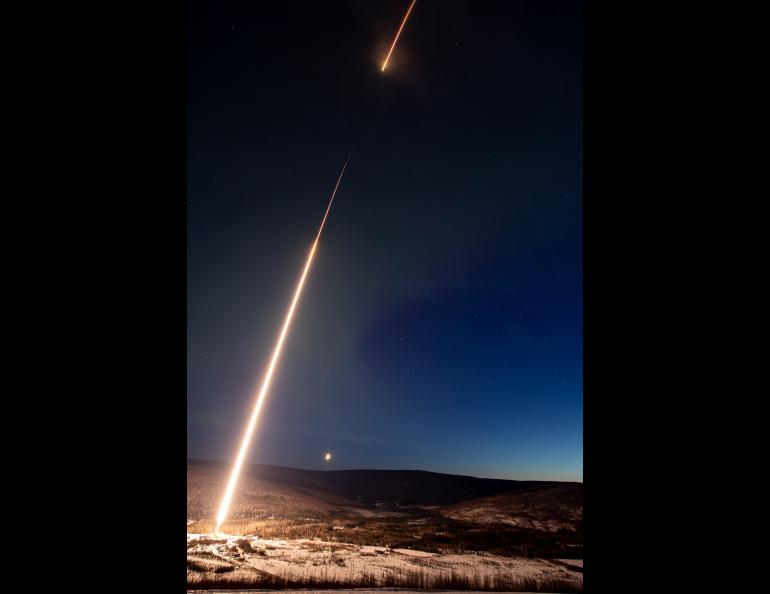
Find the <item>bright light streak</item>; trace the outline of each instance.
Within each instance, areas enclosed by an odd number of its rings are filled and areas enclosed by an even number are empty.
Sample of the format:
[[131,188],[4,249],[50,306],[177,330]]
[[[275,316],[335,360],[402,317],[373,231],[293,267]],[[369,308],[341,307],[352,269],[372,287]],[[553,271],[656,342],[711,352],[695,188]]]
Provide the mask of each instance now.
[[382,66],[381,71],[384,71],[387,66],[388,62],[397,42],[400,35],[411,12],[417,0],[413,0],[409,7],[403,20],[397,32],[394,40],[392,45]]
[[232,497],[238,480],[242,465],[252,439],[258,417],[269,388],[273,374],[280,356],[283,344],[292,320],[293,315],[300,296],[318,244],[324,226],[350,157],[349,153],[335,186],[315,240],[312,246],[292,300],[281,331],[274,349],[272,357],[258,393],[255,407],[244,435],[240,449],[232,470],[226,490],[217,513],[215,534],[219,534],[219,529],[228,515]]

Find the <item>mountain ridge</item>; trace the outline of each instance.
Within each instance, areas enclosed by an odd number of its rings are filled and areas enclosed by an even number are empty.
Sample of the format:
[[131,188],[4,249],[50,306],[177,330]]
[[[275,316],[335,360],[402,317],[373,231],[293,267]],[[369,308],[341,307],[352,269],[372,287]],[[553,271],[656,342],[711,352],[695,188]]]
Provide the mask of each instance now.
[[[417,469],[401,470],[358,469],[338,470],[311,470],[272,465],[252,464],[243,466],[243,474],[253,477],[298,488],[324,492],[340,497],[369,504],[379,504],[400,506],[419,505],[449,505],[472,499],[551,486],[583,485],[577,482],[496,479],[450,474]],[[188,466],[228,470],[230,462],[200,459],[187,459]]]

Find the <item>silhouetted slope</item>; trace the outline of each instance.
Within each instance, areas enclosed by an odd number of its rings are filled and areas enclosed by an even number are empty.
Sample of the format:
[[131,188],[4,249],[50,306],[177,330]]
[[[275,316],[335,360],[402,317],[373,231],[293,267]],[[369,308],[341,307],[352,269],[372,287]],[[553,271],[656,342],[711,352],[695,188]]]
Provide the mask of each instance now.
[[[310,489],[370,504],[381,503],[404,506],[413,505],[448,505],[467,500],[548,485],[559,485],[564,483],[549,481],[519,481],[496,479],[488,479],[415,470],[354,470],[316,471],[266,465],[247,465],[243,471],[250,476],[302,489]],[[229,463],[205,460],[188,460],[188,465],[229,469]]]

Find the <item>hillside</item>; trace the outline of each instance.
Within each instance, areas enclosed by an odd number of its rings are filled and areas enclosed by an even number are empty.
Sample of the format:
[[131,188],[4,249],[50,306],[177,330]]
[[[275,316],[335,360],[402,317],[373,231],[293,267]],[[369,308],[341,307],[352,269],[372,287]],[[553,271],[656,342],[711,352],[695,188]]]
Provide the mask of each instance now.
[[[231,517],[235,519],[242,518],[264,519],[275,518],[291,518],[301,516],[319,517],[333,513],[353,513],[366,508],[362,504],[330,493],[320,492],[307,488],[300,488],[244,474],[240,479],[238,488],[233,500]],[[187,513],[188,521],[214,517],[222,494],[224,490],[227,474],[225,469],[204,465],[189,464],[187,475]]]
[[[479,478],[467,476],[446,474],[417,470],[358,470],[316,471],[265,465],[245,465],[243,471],[244,475],[279,485],[337,496],[349,502],[372,505],[377,504],[393,506],[424,506],[449,505],[472,499],[562,483],[547,481],[521,481]],[[188,468],[207,468],[222,471],[230,468],[226,463],[216,461],[188,460]]]
[[497,523],[526,528],[555,531],[559,529],[576,530],[582,522],[583,503],[582,498],[583,489],[581,483],[564,483],[549,485],[474,499],[447,506],[440,507],[436,511],[444,516],[475,523]]
[[[187,580],[190,589],[319,588],[399,587],[437,589],[573,592],[582,590],[582,485],[577,483],[490,480],[420,471],[315,471],[269,466],[247,466],[234,496],[228,519],[216,534],[214,519],[230,470],[224,463],[190,460],[187,469]],[[460,499],[480,492],[484,495]]]

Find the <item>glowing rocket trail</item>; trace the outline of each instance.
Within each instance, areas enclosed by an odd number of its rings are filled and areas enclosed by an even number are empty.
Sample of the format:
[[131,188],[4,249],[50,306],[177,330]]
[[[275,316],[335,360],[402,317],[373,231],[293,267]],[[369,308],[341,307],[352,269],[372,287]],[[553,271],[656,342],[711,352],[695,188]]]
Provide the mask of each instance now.
[[248,425],[223,498],[217,516],[217,523],[215,533],[219,533],[219,529],[227,516],[235,487],[237,483],[243,462],[249,447],[259,414],[269,388],[273,374],[281,353],[284,340],[286,336],[307,275],[309,270],[324,226],[350,157],[349,153],[335,186],[315,240],[312,246],[289,308],[284,324],[275,346],[271,360],[258,393],[256,404]]
[[384,71],[387,66],[388,62],[397,42],[399,37],[412,10],[417,0],[412,0],[412,1],[400,26],[397,32],[394,40],[392,45],[382,66],[381,71]]

